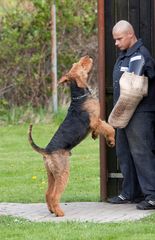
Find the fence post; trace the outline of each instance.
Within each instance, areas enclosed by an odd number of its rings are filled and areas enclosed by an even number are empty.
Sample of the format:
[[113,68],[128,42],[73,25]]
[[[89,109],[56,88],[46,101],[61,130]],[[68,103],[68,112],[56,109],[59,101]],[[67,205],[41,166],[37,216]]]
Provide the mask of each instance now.
[[[98,77],[99,93],[99,97],[101,109],[101,118],[104,119],[105,119],[105,106],[106,108],[105,101],[105,41],[104,12],[104,0],[98,0]],[[100,137],[100,199],[103,201],[105,201],[107,197],[107,172],[106,153],[106,147],[104,138],[101,135]]]
[[53,112],[57,112],[58,108],[57,85],[57,55],[56,38],[56,7],[54,2],[51,7],[51,68],[52,86],[52,94]]

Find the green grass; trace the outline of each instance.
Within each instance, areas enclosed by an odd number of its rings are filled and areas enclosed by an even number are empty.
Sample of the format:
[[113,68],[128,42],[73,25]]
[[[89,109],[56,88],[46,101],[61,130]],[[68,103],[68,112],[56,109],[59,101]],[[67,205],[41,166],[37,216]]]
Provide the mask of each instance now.
[[115,223],[108,224],[108,223],[103,224],[85,223],[75,223],[71,222],[61,223],[34,223],[17,218],[7,217],[0,217],[0,233],[1,239],[6,240],[39,240],[37,239],[47,240],[97,240],[95,239],[102,240],[151,240],[155,239],[155,215],[154,215],[140,221],[133,222]]
[[[27,139],[28,124],[18,125],[1,126],[0,133],[2,141],[0,143],[0,153],[1,170],[0,185],[1,187],[0,202],[44,202],[44,195],[47,184],[47,179],[43,161],[41,155],[33,151]],[[70,175],[69,183],[63,196],[61,201],[99,201],[99,158],[98,139],[96,142],[89,137],[79,145],[72,151],[72,155],[70,159],[71,172]],[[33,130],[34,141],[40,146],[44,147],[53,135],[58,126],[54,124],[44,124],[34,125]]]

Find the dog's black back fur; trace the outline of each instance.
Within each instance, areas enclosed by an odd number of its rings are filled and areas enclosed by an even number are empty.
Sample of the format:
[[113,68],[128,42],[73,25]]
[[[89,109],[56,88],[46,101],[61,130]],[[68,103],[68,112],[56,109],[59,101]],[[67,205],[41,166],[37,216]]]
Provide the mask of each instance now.
[[87,112],[82,109],[82,105],[85,100],[89,94],[90,96],[90,92],[88,88],[80,88],[77,86],[76,81],[71,81],[70,85],[71,93],[71,103],[66,117],[47,146],[46,151],[50,153],[54,151],[62,149],[69,150],[70,150],[81,142],[86,136],[89,132],[89,116],[88,112]]

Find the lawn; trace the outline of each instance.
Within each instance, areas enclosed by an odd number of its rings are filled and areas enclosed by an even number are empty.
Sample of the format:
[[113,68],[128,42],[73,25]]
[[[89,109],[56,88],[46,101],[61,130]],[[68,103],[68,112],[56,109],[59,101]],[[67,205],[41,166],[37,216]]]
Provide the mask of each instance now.
[[[0,145],[0,171],[1,175],[0,180],[0,202],[21,202],[26,203],[45,202],[44,195],[46,189],[47,181],[43,161],[40,155],[33,151],[27,140],[28,124],[24,124],[22,125],[15,125],[1,126],[0,131],[1,138]],[[75,223],[71,222],[61,223],[34,223],[18,218],[14,218],[10,216],[0,216],[0,239],[7,240],[36,240],[40,239],[51,240],[94,240],[98,239],[105,240],[146,240],[155,239],[155,214],[142,220],[133,222],[96,224],[94,223]],[[76,201],[99,201],[99,151],[98,140],[94,141],[89,135],[83,142],[72,151],[72,155],[70,160],[71,168],[70,180],[62,199],[63,202]],[[57,127],[57,124],[54,123],[50,124],[40,124],[34,125],[33,134],[35,141],[38,145],[43,147],[47,144]]]
[[[23,125],[16,126],[18,125],[1,126],[0,132],[2,141],[0,143],[0,152],[1,172],[0,185],[1,187],[0,202],[21,202],[25,203],[30,202],[44,202],[44,195],[47,184],[47,179],[43,161],[41,155],[33,151],[27,140],[28,124]],[[99,153],[98,140],[94,141],[89,135],[86,140],[79,145],[72,151],[72,155],[70,159],[70,165],[71,167],[69,183],[63,196],[61,201],[99,201]],[[35,141],[38,145],[43,147],[47,144],[57,127],[57,125],[40,124],[38,125],[34,125],[33,130],[33,136]]]
[[0,233],[1,239],[6,240],[66,240],[151,240],[155,239],[155,215],[142,220],[134,222],[114,223],[97,224],[93,223],[75,223],[71,222],[61,223],[34,223],[21,219],[9,217],[0,217]]

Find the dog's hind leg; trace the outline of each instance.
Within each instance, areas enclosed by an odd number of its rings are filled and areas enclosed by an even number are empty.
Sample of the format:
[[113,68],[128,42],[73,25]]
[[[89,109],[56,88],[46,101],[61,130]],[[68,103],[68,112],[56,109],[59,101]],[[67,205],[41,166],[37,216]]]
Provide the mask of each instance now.
[[60,200],[61,196],[64,191],[68,181],[69,175],[69,167],[67,167],[63,172],[60,177],[59,175],[55,180],[55,184],[54,189],[52,195],[52,202],[53,210],[56,216],[61,217],[59,216],[64,216],[64,213],[60,206]]
[[55,180],[53,174],[47,170],[48,182],[48,188],[46,192],[46,202],[49,210],[52,214],[54,212],[52,204],[51,196],[54,190]]
[[69,173],[69,160],[70,152],[63,149],[56,151],[46,156],[45,161],[45,165],[47,170],[48,176],[48,189],[46,193],[46,199],[48,207],[51,212],[55,213],[56,216],[64,216],[64,213],[59,204],[61,196],[67,184]]

